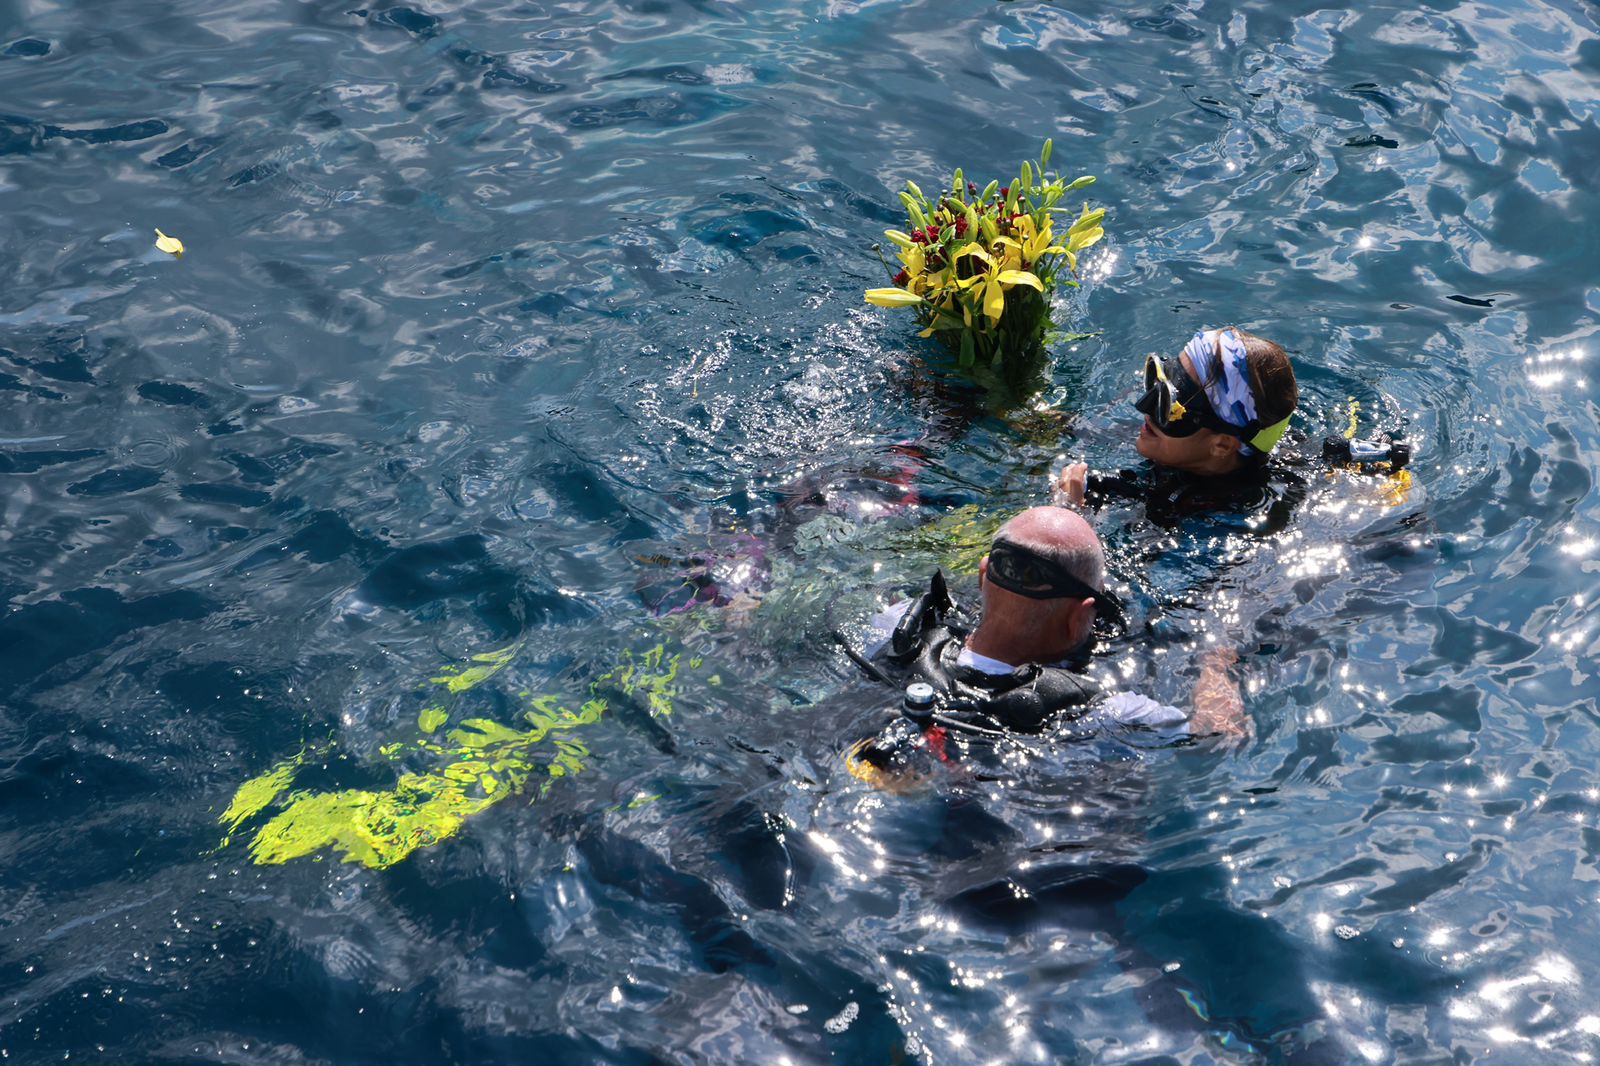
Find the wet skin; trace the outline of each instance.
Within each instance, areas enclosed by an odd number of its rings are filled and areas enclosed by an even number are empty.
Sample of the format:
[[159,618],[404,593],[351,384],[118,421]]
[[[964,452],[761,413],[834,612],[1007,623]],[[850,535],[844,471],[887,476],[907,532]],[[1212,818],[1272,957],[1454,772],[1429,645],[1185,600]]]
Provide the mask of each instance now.
[[[1232,436],[1204,428],[1189,436],[1173,437],[1162,432],[1147,417],[1141,426],[1135,445],[1137,453],[1158,465],[1197,474],[1214,476],[1231,472],[1239,467],[1239,440]],[[1179,356],[1184,371],[1197,382],[1200,377],[1186,352]]]

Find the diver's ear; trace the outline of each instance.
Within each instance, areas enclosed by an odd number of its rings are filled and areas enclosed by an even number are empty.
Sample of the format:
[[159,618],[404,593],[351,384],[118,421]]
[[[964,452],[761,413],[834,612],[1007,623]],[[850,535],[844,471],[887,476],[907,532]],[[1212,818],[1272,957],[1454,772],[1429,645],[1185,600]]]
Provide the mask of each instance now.
[[1211,449],[1215,458],[1222,459],[1239,452],[1242,443],[1238,438],[1226,433],[1214,432],[1211,444]]
[[989,561],[989,557],[987,554],[981,558],[979,565],[980,584],[986,580]]
[[1096,599],[1091,596],[1080,601],[1073,611],[1071,620],[1073,641],[1075,646],[1080,646],[1087,642],[1093,633],[1093,628],[1096,615]]

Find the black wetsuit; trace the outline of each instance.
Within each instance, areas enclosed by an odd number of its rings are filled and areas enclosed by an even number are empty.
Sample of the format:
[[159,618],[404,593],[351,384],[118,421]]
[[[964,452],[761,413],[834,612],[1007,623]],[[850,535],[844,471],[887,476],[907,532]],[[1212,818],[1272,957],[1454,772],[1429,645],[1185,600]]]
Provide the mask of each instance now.
[[1113,475],[1092,475],[1086,485],[1085,502],[1092,510],[1114,500],[1144,502],[1146,518],[1157,527],[1174,528],[1186,519],[1202,517],[1224,520],[1237,515],[1255,536],[1269,536],[1287,527],[1294,508],[1306,494],[1306,480],[1295,470],[1275,464],[1268,466],[1246,468],[1226,475],[1207,477],[1166,469],[1147,471],[1122,470]]
[[885,646],[867,666],[881,679],[902,686],[919,680],[932,685],[942,711],[980,725],[1020,732],[1039,732],[1050,719],[1064,712],[1085,710],[1102,694],[1099,686],[1084,674],[1059,666],[1025,664],[1006,674],[993,674],[959,663],[958,658],[972,627],[948,593],[942,573],[935,572],[928,590],[910,603]]

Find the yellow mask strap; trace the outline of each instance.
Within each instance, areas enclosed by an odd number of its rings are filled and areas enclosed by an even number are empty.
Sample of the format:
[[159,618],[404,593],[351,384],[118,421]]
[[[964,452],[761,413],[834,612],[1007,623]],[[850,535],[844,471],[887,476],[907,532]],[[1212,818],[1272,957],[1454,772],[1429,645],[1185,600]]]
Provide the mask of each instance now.
[[1285,433],[1292,417],[1292,413],[1280,421],[1260,431],[1247,442],[1254,449],[1264,455],[1270,453]]

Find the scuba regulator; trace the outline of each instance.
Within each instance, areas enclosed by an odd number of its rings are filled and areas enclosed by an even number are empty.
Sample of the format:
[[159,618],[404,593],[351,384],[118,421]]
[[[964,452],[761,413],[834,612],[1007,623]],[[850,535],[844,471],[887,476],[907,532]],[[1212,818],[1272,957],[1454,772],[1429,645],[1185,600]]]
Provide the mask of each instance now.
[[1410,463],[1413,454],[1410,444],[1392,439],[1385,441],[1358,438],[1360,402],[1353,397],[1348,400],[1348,424],[1342,435],[1330,435],[1324,439],[1322,449],[1323,458],[1333,464],[1353,469],[1357,472],[1396,476]]
[[1357,467],[1368,473],[1368,468],[1383,464],[1388,468],[1382,472],[1394,474],[1410,463],[1413,449],[1407,443],[1395,441],[1385,442],[1347,438],[1342,436],[1330,436],[1324,439],[1322,451],[1324,459],[1336,464]]
[[1397,506],[1406,502],[1412,486],[1412,474],[1407,468],[1413,456],[1412,447],[1403,441],[1362,439],[1357,437],[1360,404],[1352,397],[1349,401],[1348,413],[1349,423],[1343,435],[1328,436],[1324,439],[1322,453],[1331,466],[1361,474],[1382,476],[1384,483],[1382,495],[1386,505]]

